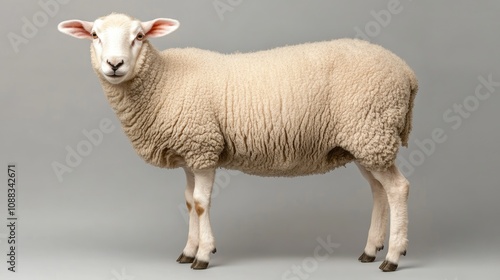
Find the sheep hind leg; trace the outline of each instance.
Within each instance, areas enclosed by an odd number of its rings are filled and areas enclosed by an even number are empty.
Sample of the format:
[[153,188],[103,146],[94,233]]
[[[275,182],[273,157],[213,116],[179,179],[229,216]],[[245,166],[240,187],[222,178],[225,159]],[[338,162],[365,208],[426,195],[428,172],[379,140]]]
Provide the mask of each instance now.
[[198,249],[199,241],[199,220],[194,208],[194,200],[193,196],[195,184],[194,179],[194,175],[192,171],[186,168],[185,169],[186,179],[187,183],[185,193],[186,205],[188,209],[189,220],[189,224],[188,239],[185,247],[183,250],[182,254],[178,257],[177,262],[182,263],[193,263],[196,254]]
[[376,253],[384,248],[383,243],[385,239],[387,228],[389,208],[386,192],[378,180],[373,177],[372,173],[365,168],[360,164],[355,162],[364,178],[369,182],[372,191],[373,199],[373,205],[370,229],[369,229],[367,241],[363,254],[357,259],[361,262],[365,263],[374,261],[376,257]]
[[211,198],[211,194],[213,186],[215,174],[215,169],[211,169],[207,170],[200,170],[194,171],[195,185],[193,196],[194,200],[194,210],[199,220],[199,246],[194,261],[191,266],[192,269],[206,269],[208,266],[210,258],[210,253],[215,253],[216,251],[214,238],[211,227],[209,214]]
[[409,191],[409,183],[405,177],[400,172],[396,166],[393,165],[383,172],[375,171],[371,172],[375,179],[379,181],[383,187],[387,195],[390,209],[390,228],[389,249],[384,262],[379,267],[383,272],[394,271],[397,269],[399,261],[401,255],[406,255],[406,252],[408,244],[407,234],[408,226],[408,216],[407,203]]

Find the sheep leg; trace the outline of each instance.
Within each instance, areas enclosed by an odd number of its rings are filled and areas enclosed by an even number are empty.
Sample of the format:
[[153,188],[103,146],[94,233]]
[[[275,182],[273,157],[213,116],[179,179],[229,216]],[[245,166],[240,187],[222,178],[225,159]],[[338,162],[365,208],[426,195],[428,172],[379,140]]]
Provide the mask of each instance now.
[[215,169],[209,169],[207,170],[198,170],[194,171],[194,185],[195,185],[193,194],[194,210],[199,221],[199,244],[195,259],[191,267],[193,269],[206,269],[208,266],[210,257],[210,253],[216,253],[215,242],[211,228],[209,212],[210,208],[211,196],[215,175]]
[[198,249],[199,239],[199,223],[198,216],[195,211],[194,206],[194,200],[193,196],[195,185],[194,175],[192,171],[187,168],[184,168],[187,183],[186,186],[185,195],[186,205],[188,209],[189,221],[188,239],[185,247],[182,253],[177,260],[177,262],[182,263],[193,263],[196,254]]
[[373,205],[371,223],[368,234],[367,242],[363,254],[357,259],[362,262],[373,262],[375,259],[376,253],[384,248],[383,242],[384,242],[386,234],[388,219],[389,207],[387,195],[384,189],[378,180],[375,179],[370,171],[366,170],[362,165],[356,162],[356,164],[364,178],[369,182],[372,191],[373,199]]
[[385,272],[390,271],[394,271],[397,269],[399,261],[401,255],[406,255],[406,252],[408,243],[407,236],[408,218],[407,203],[409,191],[409,183],[405,177],[400,172],[396,166],[393,165],[385,171],[381,172],[377,171],[372,171],[373,177],[379,181],[387,194],[387,196],[390,208],[390,228],[389,249],[387,254],[385,260],[379,268]]

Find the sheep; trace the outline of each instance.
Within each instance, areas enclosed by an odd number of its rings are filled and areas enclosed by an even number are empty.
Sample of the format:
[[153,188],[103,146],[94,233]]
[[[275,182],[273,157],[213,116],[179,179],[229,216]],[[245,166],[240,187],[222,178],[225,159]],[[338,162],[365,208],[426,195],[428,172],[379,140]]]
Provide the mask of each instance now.
[[351,162],[355,163],[371,187],[374,199],[371,222],[364,251],[358,260],[362,262],[374,262],[377,251],[382,250],[390,215],[390,233],[388,253],[379,268],[383,271],[396,271],[401,255],[405,255],[408,244],[407,235],[407,204],[409,183],[394,164],[400,146],[407,146],[412,124],[412,109],[418,86],[415,74],[404,61],[391,52],[377,45],[355,39],[342,39],[283,47],[250,53],[223,54],[194,48],[170,49],[160,52],[151,45],[148,39],[168,35],[180,26],[177,20],[163,18],[142,22],[128,15],[113,13],[91,22],[76,20],[63,21],[58,26],[59,31],[77,38],[91,40],[91,62],[106,95],[134,149],[147,163],[163,168],[183,168],[186,176],[185,200],[189,213],[189,226],[187,242],[177,262],[190,263],[192,269],[204,269],[208,267],[211,253],[217,252],[209,215],[212,188],[217,168],[233,169],[258,176],[299,176],[324,173]]

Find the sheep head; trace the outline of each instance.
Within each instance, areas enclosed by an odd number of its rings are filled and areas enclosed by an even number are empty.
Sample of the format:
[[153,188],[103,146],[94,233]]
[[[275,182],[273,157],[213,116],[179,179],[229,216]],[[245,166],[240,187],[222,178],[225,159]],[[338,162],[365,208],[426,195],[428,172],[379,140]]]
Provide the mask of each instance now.
[[133,78],[135,74],[135,68],[143,46],[144,42],[150,38],[159,37],[169,34],[179,27],[179,22],[175,20],[166,18],[160,18],[145,22],[142,22],[127,15],[114,13],[107,16],[102,17],[92,22],[77,20],[70,20],[61,22],[58,26],[58,31],[80,39],[88,39],[92,41],[92,45],[91,49],[93,57],[92,61],[97,72],[111,84],[119,84]]

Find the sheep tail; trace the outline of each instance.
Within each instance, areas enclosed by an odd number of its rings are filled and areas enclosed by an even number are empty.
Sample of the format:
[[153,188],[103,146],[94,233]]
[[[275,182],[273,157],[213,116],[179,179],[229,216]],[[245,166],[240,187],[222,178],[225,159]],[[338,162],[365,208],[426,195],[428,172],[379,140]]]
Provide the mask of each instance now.
[[403,129],[400,134],[401,142],[403,146],[408,147],[409,135],[411,131],[412,127],[412,115],[415,96],[418,90],[418,82],[416,77],[414,73],[410,70],[408,70],[408,74],[410,83],[410,94],[408,106],[408,110],[406,115],[405,122]]

